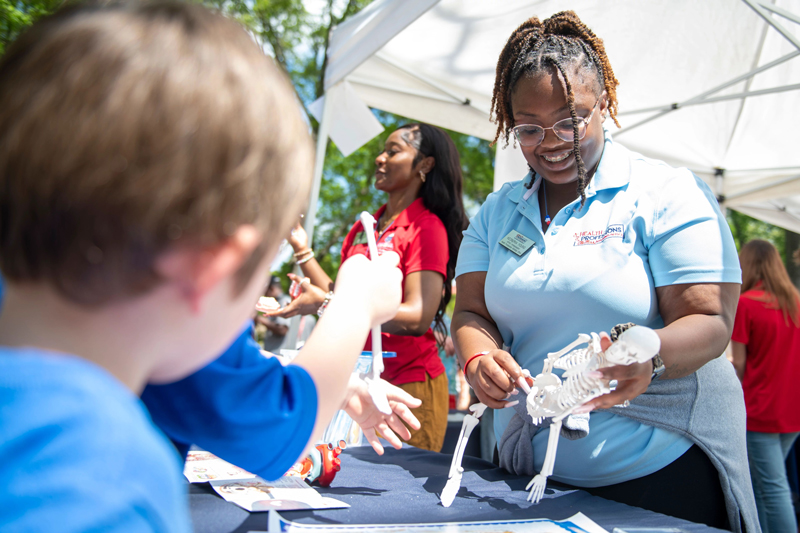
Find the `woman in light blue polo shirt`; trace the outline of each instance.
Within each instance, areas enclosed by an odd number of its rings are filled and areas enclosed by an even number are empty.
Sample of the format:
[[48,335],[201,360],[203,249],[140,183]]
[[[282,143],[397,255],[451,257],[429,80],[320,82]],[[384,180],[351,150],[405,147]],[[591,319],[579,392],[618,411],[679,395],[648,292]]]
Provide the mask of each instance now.
[[[734,531],[757,531],[758,526],[747,467],[742,393],[731,365],[721,357],[730,336],[741,278],[735,246],[726,223],[709,188],[686,169],[677,169],[634,153],[615,143],[602,126],[607,114],[616,122],[616,84],[601,41],[570,11],[541,22],[532,17],[512,34],[498,61],[493,106],[500,139],[515,135],[532,172],[489,196],[465,233],[457,265],[458,296],[453,320],[454,340],[467,378],[480,400],[496,410],[494,420],[500,466],[520,475],[533,475],[541,470],[549,432],[533,426],[524,409],[501,409],[523,367],[538,375],[546,354],[566,346],[581,333],[608,331],[616,324],[633,322],[655,329],[661,339],[661,359],[603,370],[605,378],[618,380],[616,391],[587,403],[586,412],[593,409],[587,437],[561,441],[552,479],[621,502]],[[630,407],[613,407],[629,401]]]

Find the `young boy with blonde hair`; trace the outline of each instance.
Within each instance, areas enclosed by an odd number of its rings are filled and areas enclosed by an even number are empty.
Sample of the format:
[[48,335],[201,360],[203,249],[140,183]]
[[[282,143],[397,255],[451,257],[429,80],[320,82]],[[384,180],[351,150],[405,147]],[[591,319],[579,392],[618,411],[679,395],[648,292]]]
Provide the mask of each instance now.
[[[154,427],[137,397],[146,384],[183,379],[222,352],[237,336],[269,278],[269,266],[281,240],[301,212],[310,185],[312,146],[290,86],[240,26],[196,4],[122,4],[71,7],[37,23],[10,47],[0,62],[0,270],[6,281],[0,327],[0,522],[5,530],[112,531],[190,531],[178,454]],[[345,399],[349,376],[370,327],[392,318],[399,304],[401,276],[392,253],[373,261],[347,261],[339,272],[335,297],[296,362],[280,371],[298,387],[290,401],[301,402],[297,416],[308,418],[282,444],[294,456],[316,438]],[[287,399],[280,394],[273,399],[276,406]]]

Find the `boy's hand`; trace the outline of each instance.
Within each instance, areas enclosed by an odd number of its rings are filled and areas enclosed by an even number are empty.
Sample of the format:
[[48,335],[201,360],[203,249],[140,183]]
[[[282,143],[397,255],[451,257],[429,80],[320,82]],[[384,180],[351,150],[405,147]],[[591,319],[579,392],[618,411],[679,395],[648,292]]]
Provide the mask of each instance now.
[[362,429],[366,438],[377,454],[383,455],[384,449],[376,433],[377,432],[395,448],[399,449],[403,446],[400,439],[407,440],[411,438],[411,433],[402,421],[415,430],[420,429],[420,423],[409,408],[416,408],[421,405],[421,401],[413,397],[403,390],[384,381],[382,386],[386,392],[393,414],[388,416],[378,411],[368,391],[367,383],[354,374],[348,384],[348,397],[343,407],[347,413]]
[[355,255],[344,262],[338,272],[334,292],[334,299],[345,297],[358,297],[371,318],[371,325],[376,326],[391,320],[396,314],[401,301],[401,293],[402,273],[397,267],[400,258],[395,252],[385,252],[376,259],[371,261],[364,255]]

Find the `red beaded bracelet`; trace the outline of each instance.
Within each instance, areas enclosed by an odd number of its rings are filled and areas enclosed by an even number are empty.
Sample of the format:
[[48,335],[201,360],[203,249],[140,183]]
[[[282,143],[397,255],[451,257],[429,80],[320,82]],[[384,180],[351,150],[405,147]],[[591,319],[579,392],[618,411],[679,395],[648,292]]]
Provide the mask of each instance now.
[[490,351],[482,351],[475,354],[467,360],[467,361],[463,368],[464,376],[465,380],[470,387],[472,388],[472,386],[469,382],[467,375],[467,369],[469,364],[475,359],[481,356],[486,355],[490,353]]

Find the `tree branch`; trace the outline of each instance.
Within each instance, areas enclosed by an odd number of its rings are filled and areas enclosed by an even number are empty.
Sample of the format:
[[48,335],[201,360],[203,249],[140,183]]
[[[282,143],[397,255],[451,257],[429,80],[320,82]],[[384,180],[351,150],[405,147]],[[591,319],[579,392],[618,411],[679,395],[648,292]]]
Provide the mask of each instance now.
[[315,97],[320,98],[324,93],[325,72],[328,64],[329,52],[330,34],[336,23],[336,20],[332,10],[333,0],[328,0],[327,12],[328,16],[328,24],[325,28],[323,43],[324,52],[323,61],[320,70],[320,74],[317,80],[315,88]]
[[275,59],[278,63],[288,75],[289,71],[286,59],[286,53],[269,19],[262,14],[259,17],[262,28],[262,34],[272,49]]
[[[269,44],[273,51],[275,61],[290,80],[290,84],[298,101],[309,117],[311,116],[296,87],[288,67],[286,53],[284,48],[280,40],[269,19],[260,13],[259,18],[262,28],[260,35]],[[316,127],[313,132],[316,134]]]

